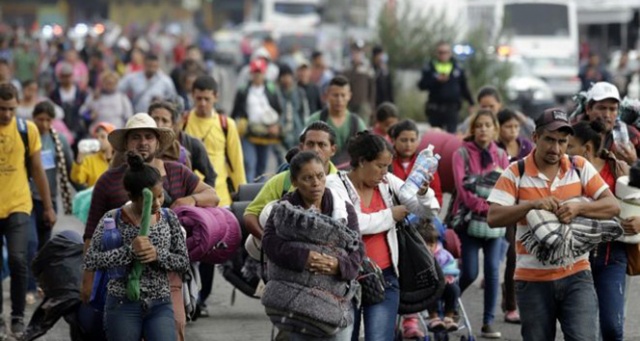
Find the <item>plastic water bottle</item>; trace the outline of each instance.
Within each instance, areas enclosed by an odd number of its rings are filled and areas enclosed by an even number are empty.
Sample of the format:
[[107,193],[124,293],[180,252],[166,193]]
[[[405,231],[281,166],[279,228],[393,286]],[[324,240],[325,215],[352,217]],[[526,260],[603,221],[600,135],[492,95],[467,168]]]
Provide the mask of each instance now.
[[[112,218],[105,218],[103,224],[104,222],[104,232],[102,240],[102,246],[104,251],[116,249],[123,245],[122,238],[120,233],[116,226],[115,220]],[[118,279],[123,278],[126,274],[126,268],[122,266],[118,267],[109,268],[107,272],[110,279]]]
[[427,174],[432,175],[436,173],[437,171],[440,158],[440,155],[433,153],[434,146],[430,144],[427,148],[420,152],[417,157],[411,172],[401,189],[403,196],[408,197],[415,196],[426,179]]
[[617,147],[618,146],[624,146],[626,147],[630,145],[630,142],[628,130],[626,124],[618,120],[615,125],[613,131],[612,130],[614,141]]

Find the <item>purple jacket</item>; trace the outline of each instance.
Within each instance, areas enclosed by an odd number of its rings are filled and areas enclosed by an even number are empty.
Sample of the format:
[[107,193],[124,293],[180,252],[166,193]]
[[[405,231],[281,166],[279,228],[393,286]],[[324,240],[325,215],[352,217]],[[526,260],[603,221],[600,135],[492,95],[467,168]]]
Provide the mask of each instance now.
[[[262,247],[269,260],[284,268],[299,272],[303,272],[309,255],[309,250],[297,247],[293,247],[286,241],[277,236],[275,227],[272,219],[269,219],[264,229],[264,233],[262,241]],[[351,280],[357,278],[364,251],[363,245],[358,252],[353,252],[346,257],[339,257],[340,278],[344,280]],[[325,189],[321,204],[322,214],[332,216],[333,210],[333,196],[329,189]],[[352,205],[347,202],[345,202],[348,216],[347,226],[351,229],[359,232],[358,221],[356,211]],[[293,206],[303,206],[303,201],[297,189],[295,192],[286,194],[281,200],[290,202]]]
[[[514,162],[522,159],[528,155],[530,154],[530,153],[533,149],[533,144],[530,140],[520,137],[516,139],[520,147],[519,151],[517,156],[513,157],[509,156],[509,163]],[[505,145],[501,142],[497,142],[498,146],[506,151],[506,149]]]
[[463,188],[463,180],[466,174],[465,165],[465,161],[460,151],[463,148],[467,149],[469,158],[469,174],[484,174],[497,169],[505,170],[509,165],[507,153],[500,149],[494,141],[489,145],[488,150],[494,162],[484,169],[481,166],[481,149],[472,141],[466,141],[458,151],[454,153],[452,162],[454,174],[454,181],[457,195],[454,204],[454,212],[456,212],[461,202],[468,208],[477,213],[486,215],[490,206],[485,199],[481,198]]

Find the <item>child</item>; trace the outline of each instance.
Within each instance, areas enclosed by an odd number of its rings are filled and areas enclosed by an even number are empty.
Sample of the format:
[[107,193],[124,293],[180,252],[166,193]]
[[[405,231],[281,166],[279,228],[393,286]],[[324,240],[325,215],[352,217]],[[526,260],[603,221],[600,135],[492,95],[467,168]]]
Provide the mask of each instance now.
[[[392,164],[392,173],[404,181],[409,175],[412,169],[418,155],[417,151],[419,144],[419,132],[417,126],[414,121],[406,119],[396,124],[389,128],[389,133],[393,147],[394,145],[395,155]],[[437,200],[442,208],[443,200],[440,178],[437,171],[433,176],[430,186],[434,191]]]
[[[85,266],[87,270],[107,269],[117,267],[126,267],[128,273],[137,258],[144,266],[140,283],[140,300],[134,301],[127,299],[127,290],[128,274],[118,279],[110,279],[107,288],[104,321],[106,336],[109,341],[138,341],[142,339],[158,341],[173,341],[177,339],[170,291],[169,272],[183,273],[188,270],[189,262],[185,239],[179,222],[175,214],[171,210],[161,211],[164,196],[161,173],[155,168],[146,164],[140,155],[129,153],[128,158],[129,167],[124,176],[124,187],[131,201],[119,209],[107,212],[99,223],[93,236],[85,258]],[[122,237],[122,246],[108,251],[101,249],[105,218],[113,218]],[[143,207],[143,197],[142,193],[144,188],[148,188],[153,192],[149,236],[139,236]]]
[[113,156],[113,150],[107,138],[110,133],[115,130],[115,126],[109,123],[101,122],[96,125],[93,130],[93,137],[100,142],[100,149],[97,153],[91,154],[87,154],[79,152],[76,160],[73,164],[71,172],[71,180],[78,185],[84,187],[93,187],[97,181],[104,172],[106,172]]
[[378,107],[376,111],[376,121],[373,127],[372,132],[383,137],[388,141],[391,142],[389,134],[389,129],[399,121],[399,115],[397,107],[393,103],[387,102],[382,102]]
[[429,314],[428,328],[432,331],[447,331],[452,332],[458,330],[458,324],[455,322],[454,317],[457,307],[457,301],[460,295],[460,289],[456,281],[460,272],[457,261],[443,246],[439,239],[439,234],[433,224],[418,227],[418,231],[433,254],[442,269],[446,282],[444,291],[441,299],[444,304],[444,320],[439,317],[439,302],[437,300],[432,306],[428,308]]

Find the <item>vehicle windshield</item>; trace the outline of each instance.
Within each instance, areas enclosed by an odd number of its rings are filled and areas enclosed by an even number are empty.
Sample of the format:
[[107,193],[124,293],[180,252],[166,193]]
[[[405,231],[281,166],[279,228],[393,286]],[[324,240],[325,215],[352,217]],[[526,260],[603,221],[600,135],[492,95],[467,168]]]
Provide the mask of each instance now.
[[564,37],[569,36],[569,21],[568,8],[566,5],[556,4],[531,3],[527,4],[509,4],[504,6],[504,22],[505,32],[510,35],[519,36],[560,36]]
[[318,11],[316,5],[308,3],[298,3],[280,2],[276,2],[274,8],[275,12],[280,14],[289,15],[303,15],[316,14]]

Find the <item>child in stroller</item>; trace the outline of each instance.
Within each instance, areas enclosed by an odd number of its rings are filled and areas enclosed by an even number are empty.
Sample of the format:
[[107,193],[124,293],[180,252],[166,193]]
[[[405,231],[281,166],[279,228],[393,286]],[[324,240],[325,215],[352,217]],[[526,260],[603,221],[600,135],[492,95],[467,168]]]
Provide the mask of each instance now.
[[[429,315],[429,319],[427,325],[428,329],[433,332],[444,332],[442,331],[452,332],[457,331],[459,327],[454,318],[457,310],[457,303],[460,296],[460,289],[457,282],[460,272],[457,261],[450,252],[445,249],[440,239],[440,234],[433,224],[418,227],[418,231],[433,254],[442,269],[446,282],[444,291],[440,300],[435,301],[428,309]],[[440,317],[441,307],[443,303],[443,318]]]

